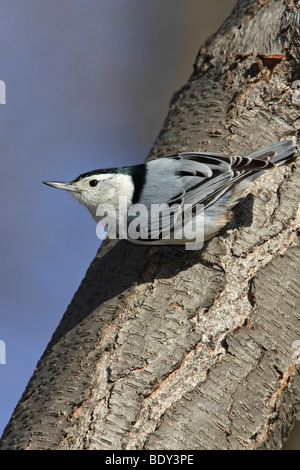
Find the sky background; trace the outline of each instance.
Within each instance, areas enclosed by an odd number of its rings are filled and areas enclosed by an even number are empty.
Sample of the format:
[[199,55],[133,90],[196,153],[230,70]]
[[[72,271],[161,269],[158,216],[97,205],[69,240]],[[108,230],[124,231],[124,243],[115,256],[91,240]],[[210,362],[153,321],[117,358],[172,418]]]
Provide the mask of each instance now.
[[136,164],[144,161],[162,126],[172,94],[184,84],[192,73],[192,67],[201,43],[218,28],[231,11],[236,0],[94,0],[0,0],[0,79],[6,83],[6,105],[0,105],[0,161],[1,169],[0,202],[1,220],[0,339],[6,344],[6,364],[0,364],[0,436],[37,363],[101,243],[96,236],[96,226],[87,210],[66,193],[42,185],[43,180],[70,180],[81,173],[97,168]]

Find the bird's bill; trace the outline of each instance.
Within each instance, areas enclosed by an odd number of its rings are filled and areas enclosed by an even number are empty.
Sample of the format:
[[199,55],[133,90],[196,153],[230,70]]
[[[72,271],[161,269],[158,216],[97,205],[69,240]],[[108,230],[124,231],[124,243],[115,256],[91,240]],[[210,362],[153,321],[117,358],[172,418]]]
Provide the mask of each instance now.
[[69,191],[76,191],[77,189],[69,182],[59,182],[47,181],[42,183],[52,187],[59,189],[61,189]]

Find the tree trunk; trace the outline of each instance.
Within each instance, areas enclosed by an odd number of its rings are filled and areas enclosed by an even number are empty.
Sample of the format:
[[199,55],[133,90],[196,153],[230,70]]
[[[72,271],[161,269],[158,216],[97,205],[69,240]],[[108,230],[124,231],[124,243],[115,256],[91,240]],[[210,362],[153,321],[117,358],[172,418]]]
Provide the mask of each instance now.
[[[296,419],[299,408],[299,370],[296,359],[295,342],[300,340],[300,304],[299,293],[300,249],[297,243],[299,184],[299,163],[264,175],[256,181],[236,208],[228,226],[200,251],[185,251],[180,248],[135,246],[125,241],[104,243],[88,271],[42,357],[2,437],[1,449],[279,449]],[[151,152],[151,158],[163,156],[179,151],[212,151],[244,155],[273,142],[299,135],[300,119],[297,93],[291,88],[293,81],[300,77],[299,2],[290,0],[240,0],[218,32],[201,47],[190,80],[173,98],[164,126]]]

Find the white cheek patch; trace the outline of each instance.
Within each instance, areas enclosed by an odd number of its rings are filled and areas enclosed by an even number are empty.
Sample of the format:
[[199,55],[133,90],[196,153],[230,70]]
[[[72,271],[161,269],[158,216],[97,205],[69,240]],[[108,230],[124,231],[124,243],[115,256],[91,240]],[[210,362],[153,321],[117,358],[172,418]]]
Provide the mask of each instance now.
[[[117,209],[118,213],[119,199],[122,198],[126,198],[128,207],[131,203],[134,191],[134,186],[131,177],[125,174],[104,174],[96,177],[90,177],[89,180],[84,182],[84,186],[79,193],[74,193],[74,195],[81,203],[85,205],[95,219],[97,208],[101,205],[105,205],[109,204]],[[89,181],[95,179],[99,181],[95,187],[89,187]]]
[[114,197],[115,189],[115,185],[114,181],[113,176],[109,175],[103,175],[99,181],[98,185],[97,186],[97,194],[101,196],[101,201],[103,200],[104,201],[109,200]]
[[130,176],[125,174],[116,174],[114,175],[104,175],[108,177],[103,179],[105,180],[99,182],[99,192],[101,192],[101,202],[108,202],[112,204],[118,205],[120,197],[128,197],[128,204],[131,203],[134,191],[134,186],[132,180]]

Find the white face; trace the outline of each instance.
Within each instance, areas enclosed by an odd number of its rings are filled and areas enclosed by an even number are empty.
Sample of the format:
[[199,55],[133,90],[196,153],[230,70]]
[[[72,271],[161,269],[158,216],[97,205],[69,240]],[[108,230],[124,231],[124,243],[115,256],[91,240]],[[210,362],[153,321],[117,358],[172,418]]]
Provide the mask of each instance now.
[[69,183],[47,182],[45,183],[51,186],[69,191],[79,202],[85,205],[95,219],[96,219],[96,210],[100,204],[110,204],[117,208],[119,203],[119,196],[125,196],[128,200],[128,205],[132,204],[131,203],[134,191],[134,187],[131,176],[124,174],[118,174],[108,173],[89,176],[82,178],[78,181],[74,181]]

